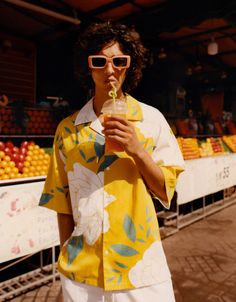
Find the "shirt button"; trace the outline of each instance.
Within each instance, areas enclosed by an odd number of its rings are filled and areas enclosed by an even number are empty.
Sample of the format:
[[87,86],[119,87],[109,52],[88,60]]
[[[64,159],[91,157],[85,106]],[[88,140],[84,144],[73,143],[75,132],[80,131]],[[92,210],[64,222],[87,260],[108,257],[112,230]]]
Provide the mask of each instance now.
[[106,170],[110,170],[110,167],[107,167]]
[[105,253],[107,255],[110,253],[106,250]]

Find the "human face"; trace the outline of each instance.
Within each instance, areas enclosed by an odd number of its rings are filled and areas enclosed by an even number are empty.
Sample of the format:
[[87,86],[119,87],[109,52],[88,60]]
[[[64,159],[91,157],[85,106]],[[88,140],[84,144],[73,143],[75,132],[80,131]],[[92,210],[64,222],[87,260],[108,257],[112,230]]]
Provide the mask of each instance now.
[[[111,89],[113,84],[116,87],[118,96],[122,94],[122,85],[125,79],[127,69],[121,69],[114,67],[111,61],[108,61],[105,67],[104,68],[94,69],[92,67],[91,71],[92,77],[95,84],[95,92],[97,93],[102,92],[107,94]],[[125,55],[122,51],[118,42],[114,42],[114,43],[106,45],[97,55],[103,55],[109,58],[111,58],[114,56],[121,55]]]

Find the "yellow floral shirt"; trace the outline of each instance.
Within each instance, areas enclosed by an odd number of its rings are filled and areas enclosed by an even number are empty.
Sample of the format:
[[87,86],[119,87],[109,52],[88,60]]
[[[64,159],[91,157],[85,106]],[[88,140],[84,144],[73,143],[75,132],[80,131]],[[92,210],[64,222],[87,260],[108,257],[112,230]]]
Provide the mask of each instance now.
[[[101,287],[107,290],[121,290],[141,287],[159,283],[168,279],[170,274],[161,243],[158,224],[152,198],[132,158],[124,152],[105,153],[105,140],[101,131],[102,126],[93,109],[93,100],[90,100],[82,109],[62,121],[56,131],[51,162],[43,193],[40,200],[40,205],[61,213],[72,214],[75,223],[75,227],[73,232],[62,248],[58,261],[59,271],[67,277],[78,282]],[[162,202],[165,207],[169,208],[174,191],[178,174],[182,171],[184,163],[176,140],[164,117],[157,109],[142,103],[127,95],[128,113],[127,117],[133,124],[139,140],[164,172],[166,191],[168,198],[168,202]]]

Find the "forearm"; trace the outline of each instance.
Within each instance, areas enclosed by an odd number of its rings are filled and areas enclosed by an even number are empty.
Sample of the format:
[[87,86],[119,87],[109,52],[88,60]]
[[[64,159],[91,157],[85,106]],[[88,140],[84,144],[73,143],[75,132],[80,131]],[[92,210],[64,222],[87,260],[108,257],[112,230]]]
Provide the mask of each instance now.
[[74,228],[74,223],[73,216],[71,215],[59,213],[57,215],[59,232],[60,240],[60,246],[62,247],[65,241],[70,237],[72,232],[73,232]]
[[163,173],[161,169],[156,164],[153,160],[151,156],[143,148],[136,153],[132,155],[133,158],[137,166],[139,171],[143,178],[148,188],[158,196],[161,200],[166,201],[167,201],[167,199],[165,187],[165,181]]

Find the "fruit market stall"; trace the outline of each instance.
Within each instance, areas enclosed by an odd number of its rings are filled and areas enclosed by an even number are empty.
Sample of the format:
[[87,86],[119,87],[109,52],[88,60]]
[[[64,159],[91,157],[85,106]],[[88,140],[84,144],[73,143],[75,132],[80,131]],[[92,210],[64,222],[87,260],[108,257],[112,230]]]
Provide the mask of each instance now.
[[[56,213],[38,206],[39,199],[42,191],[50,159],[49,149],[46,150],[33,142],[24,140],[21,144],[15,145],[12,141],[0,142],[0,245],[1,247],[0,260],[3,272],[8,272],[8,270],[24,262],[28,258],[32,259],[34,254],[40,261],[40,268],[28,271],[26,264],[27,273],[1,283],[0,292],[0,301],[7,299],[33,286],[39,285],[48,280],[54,280],[58,273],[56,271],[56,253],[55,248],[59,243],[59,238]],[[52,255],[51,264],[45,265],[43,259],[51,254]],[[38,266],[34,263],[34,267]]]
[[[39,207],[38,204],[47,172],[50,159],[50,149],[45,149],[32,141],[25,140],[17,143],[7,140],[0,141],[0,222],[0,245],[3,246],[0,258],[1,262],[12,261],[22,259],[26,256],[42,251],[48,248],[55,248],[59,243],[56,214],[52,211]],[[186,225],[198,219],[201,219],[207,215],[205,204],[205,197],[219,191],[223,191],[228,188],[236,185],[236,137],[234,136],[214,137],[210,137],[202,139],[178,137],[178,142],[184,158],[186,167],[185,172],[180,175],[176,190],[177,192],[177,207],[175,213],[168,211],[163,212],[157,216],[161,219],[163,214],[168,221],[164,225],[165,232],[161,234],[165,236],[177,231]],[[200,198],[203,200],[203,205],[199,212],[186,222],[180,215],[180,207],[194,202]],[[224,199],[221,203],[221,208],[228,205]],[[50,275],[51,279],[55,277],[55,267],[54,274]],[[43,278],[38,280],[38,284],[42,283]],[[171,214],[171,221],[167,219],[169,214]],[[171,231],[169,228],[168,222],[171,222]],[[217,210],[221,209],[217,204]],[[173,227],[173,220],[176,225]]]

